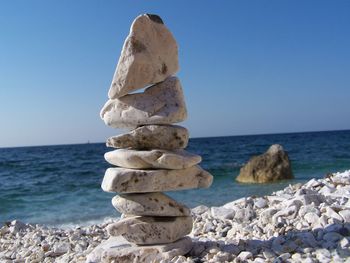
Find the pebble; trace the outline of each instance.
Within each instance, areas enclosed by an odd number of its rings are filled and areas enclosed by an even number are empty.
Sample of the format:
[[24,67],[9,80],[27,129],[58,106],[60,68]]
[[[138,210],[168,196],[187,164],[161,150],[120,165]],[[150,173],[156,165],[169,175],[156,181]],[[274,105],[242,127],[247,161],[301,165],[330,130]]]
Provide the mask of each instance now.
[[268,202],[263,198],[259,198],[255,200],[254,205],[255,207],[261,209],[261,208],[265,208],[268,204]]
[[326,210],[325,214],[330,218],[337,219],[335,220],[342,221],[342,217],[337,213],[330,207],[326,207],[325,210]]
[[243,262],[247,260],[252,258],[253,256],[254,255],[250,252],[248,251],[244,251],[240,253],[237,257],[237,258],[239,261],[243,261]]
[[316,213],[310,212],[309,212],[304,215],[304,219],[310,224],[313,225],[319,222],[319,217]]
[[[194,223],[193,231],[190,235],[193,241],[193,248],[187,256],[178,256],[167,262],[259,262],[349,262],[350,232],[349,218],[350,214],[350,202],[344,201],[342,196],[329,195],[334,193],[333,188],[340,192],[350,186],[350,179],[338,173],[333,181],[334,175],[327,179],[312,180],[303,185],[292,185],[267,197],[259,197],[243,198],[227,204],[221,207],[211,208],[200,206],[191,210]],[[80,263],[85,262],[87,256],[95,247],[108,238],[106,227],[111,221],[96,225],[71,229],[59,229],[36,225],[25,224],[19,221],[14,221],[5,224],[0,230],[0,262],[75,262]],[[324,202],[305,202],[305,195],[311,195]],[[344,173],[350,178],[350,170]]]
[[285,261],[291,257],[291,254],[287,253],[285,253],[281,255],[274,260],[273,263],[282,263],[287,262]]
[[223,219],[221,220],[229,219],[233,219],[235,216],[235,211],[233,209],[229,209],[222,207],[212,207],[211,210],[211,215],[216,218]]
[[350,210],[341,210],[343,211],[339,211],[339,215],[343,218],[343,222],[349,223],[350,221]]

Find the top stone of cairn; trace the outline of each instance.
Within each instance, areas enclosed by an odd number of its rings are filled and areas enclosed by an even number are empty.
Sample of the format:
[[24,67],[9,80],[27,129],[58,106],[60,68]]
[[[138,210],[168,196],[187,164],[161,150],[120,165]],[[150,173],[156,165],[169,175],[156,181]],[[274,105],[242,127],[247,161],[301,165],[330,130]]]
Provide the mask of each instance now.
[[120,58],[108,93],[109,99],[119,98],[131,92],[162,81],[177,72],[179,68],[178,61],[178,46],[173,36],[164,24],[161,18],[158,15],[144,14],[137,17],[132,23],[129,34],[124,43]]

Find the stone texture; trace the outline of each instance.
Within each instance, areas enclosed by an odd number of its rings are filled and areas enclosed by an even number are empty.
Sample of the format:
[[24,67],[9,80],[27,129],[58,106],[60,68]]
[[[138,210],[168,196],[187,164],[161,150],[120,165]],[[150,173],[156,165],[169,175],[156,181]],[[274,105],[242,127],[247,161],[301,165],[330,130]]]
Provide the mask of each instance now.
[[108,192],[131,193],[157,192],[164,191],[170,191],[197,188],[206,188],[210,186],[213,179],[212,175],[198,166],[194,166],[189,168],[178,170],[166,170],[162,169],[156,170],[136,170],[124,168],[109,168],[107,169],[101,186],[104,191]]
[[141,126],[127,133],[115,136],[108,138],[106,144],[108,147],[121,148],[144,149],[168,149],[166,150],[182,149],[187,147],[189,136],[189,134],[186,128],[176,125],[144,125],[146,126]]
[[339,211],[339,215],[344,219],[342,220],[346,223],[349,223],[350,221],[350,210],[341,210],[343,211]]
[[140,245],[162,244],[174,242],[190,233],[192,229],[192,217],[188,216],[184,217],[128,217],[117,222],[109,225],[107,228],[108,233],[112,236],[117,236],[121,235],[128,241]]
[[130,215],[141,216],[190,216],[191,213],[189,208],[182,204],[177,202],[173,199],[163,193],[158,192],[154,193],[128,194],[116,196],[112,199],[112,203],[115,208],[121,213]]
[[293,177],[290,160],[289,159],[288,154],[284,151],[282,146],[276,144],[271,146],[266,153],[261,155],[252,157],[246,165],[241,168],[239,176],[236,179],[237,181],[245,183],[262,183],[275,181],[285,179],[292,179]]
[[169,169],[184,169],[195,165],[201,162],[201,156],[187,152],[183,150],[176,150],[172,151],[164,150],[148,150],[144,151],[140,150],[124,149],[120,149],[104,153],[105,160],[111,164],[125,168],[140,169],[158,168]]
[[133,128],[141,125],[154,124],[168,124],[180,122],[185,120],[187,116],[187,112],[182,89],[179,79],[175,77],[169,77],[163,82],[154,85],[148,88],[142,93],[130,94],[117,99],[108,100],[102,109],[100,115],[106,125],[116,128]]
[[[248,221],[242,222],[237,215],[228,221],[213,216],[212,210],[207,207],[200,206],[192,210],[194,225],[191,233],[193,248],[185,257],[169,257],[163,261],[155,259],[156,263],[175,262],[238,262],[237,257],[241,252],[248,251],[254,255],[247,262],[294,262],[349,262],[350,232],[350,225],[346,221],[350,214],[349,209],[349,203],[347,195],[340,195],[330,196],[322,193],[326,185],[331,189],[344,193],[350,189],[349,184],[340,184],[333,179],[339,176],[344,179],[350,178],[350,170],[337,175],[331,174],[323,179],[317,179],[318,183],[310,182],[303,184],[299,183],[287,186],[283,189],[262,197],[268,203],[261,206],[256,205],[258,198],[253,196],[238,199],[223,206],[237,211],[244,210],[255,211],[244,214],[250,214]],[[6,222],[0,228],[1,243],[0,262],[72,262],[77,263],[86,261],[86,256],[92,252],[98,254],[94,249],[108,238],[106,226],[118,219],[109,219],[101,224],[64,229],[32,224],[24,224],[18,221]],[[141,251],[133,254],[120,249],[125,245],[118,247],[112,245],[110,257],[106,257],[104,262],[152,262],[153,257],[148,255],[158,252],[153,250],[154,246],[146,246],[140,247]],[[316,195],[324,195],[324,201],[320,203],[312,202],[308,204],[300,202],[299,197],[311,194]],[[319,216],[319,222],[308,223],[305,217],[306,213],[313,213]],[[291,254],[291,259],[284,260],[287,252]],[[177,248],[173,247],[170,251],[177,253]],[[112,258],[113,252],[121,257]],[[336,214],[342,217],[341,221],[336,219]],[[90,260],[89,263],[100,262],[97,260]]]
[[125,41],[108,95],[111,98],[119,98],[131,92],[149,85],[160,82],[177,72],[179,68],[178,63],[178,49],[177,44],[173,36],[163,23],[160,17],[153,15],[144,14],[137,17],[132,24],[129,34]]
[[109,263],[113,262],[124,263],[139,263],[160,262],[161,260],[168,261],[175,257],[175,256],[187,254],[192,248],[192,243],[191,238],[187,237],[182,238],[177,241],[173,243],[160,245],[144,246],[138,246],[125,240],[121,235],[117,237],[111,237],[107,240],[102,243],[98,246],[91,252],[87,258],[86,263]]
[[222,207],[213,207],[212,206],[211,211],[212,216],[220,219],[223,220],[229,219],[233,219],[235,215],[235,210]]

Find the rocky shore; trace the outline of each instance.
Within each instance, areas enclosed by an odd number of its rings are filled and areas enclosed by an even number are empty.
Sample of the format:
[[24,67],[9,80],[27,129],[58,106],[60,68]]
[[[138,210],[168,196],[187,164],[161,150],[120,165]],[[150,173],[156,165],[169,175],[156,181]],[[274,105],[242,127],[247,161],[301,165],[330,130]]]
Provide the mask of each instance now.
[[[191,210],[194,222],[193,230],[190,235],[193,241],[193,247],[189,254],[173,258],[170,262],[322,262],[350,262],[350,170],[344,172],[328,175],[323,179],[313,179],[304,184],[291,185],[284,189],[268,196],[258,197],[253,196],[237,200],[220,207],[210,207],[200,206]],[[18,221],[14,221],[5,224],[0,230],[0,262],[84,262],[95,247],[108,238],[106,227],[111,222],[68,230],[58,229],[37,225],[25,224]]]

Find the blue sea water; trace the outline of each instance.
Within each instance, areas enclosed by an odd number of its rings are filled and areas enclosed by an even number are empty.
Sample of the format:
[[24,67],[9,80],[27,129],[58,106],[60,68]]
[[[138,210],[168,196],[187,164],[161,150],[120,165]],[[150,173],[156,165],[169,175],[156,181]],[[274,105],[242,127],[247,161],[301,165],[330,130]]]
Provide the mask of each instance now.
[[[192,207],[202,204],[209,206],[220,205],[245,196],[258,195],[264,195],[283,188],[289,184],[306,181],[313,177],[322,178],[328,173],[350,169],[350,131],[333,131],[331,132],[320,132],[222,137],[201,138],[191,139],[187,150],[202,156],[203,160],[201,166],[211,172],[214,176],[214,182],[210,189],[189,190],[169,193],[170,195]],[[111,205],[111,198],[115,195],[101,191],[100,185],[106,168],[110,166],[103,158],[103,154],[109,150],[103,143],[93,144],[8,148],[0,148],[0,223],[11,220],[17,219],[27,222],[59,226],[66,225],[76,225],[102,221],[106,218],[120,216]],[[241,184],[234,181],[239,172],[240,167],[249,160],[250,156],[264,153],[270,145],[276,143],[281,144],[288,152],[291,160],[295,179],[271,184]]]

